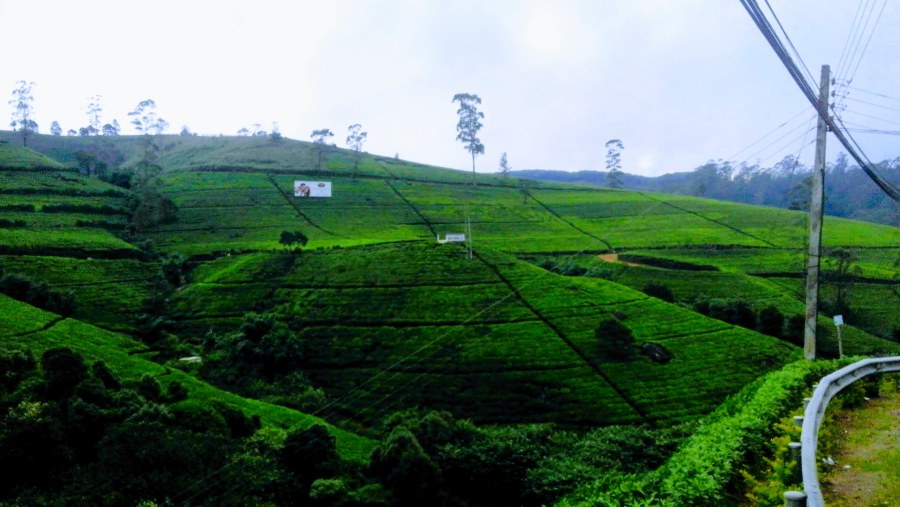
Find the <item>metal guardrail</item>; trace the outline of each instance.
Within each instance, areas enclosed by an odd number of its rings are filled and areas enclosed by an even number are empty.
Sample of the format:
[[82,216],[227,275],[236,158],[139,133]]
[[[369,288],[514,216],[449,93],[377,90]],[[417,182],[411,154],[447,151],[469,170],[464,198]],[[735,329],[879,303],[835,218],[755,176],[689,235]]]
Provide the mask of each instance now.
[[818,433],[827,405],[833,396],[858,379],[873,373],[900,371],[900,355],[895,357],[871,358],[859,361],[834,372],[822,378],[807,405],[802,420],[801,447],[801,467],[804,492],[789,492],[785,494],[786,505],[791,506],[824,507],[824,502],[817,476],[817,468],[816,453]]

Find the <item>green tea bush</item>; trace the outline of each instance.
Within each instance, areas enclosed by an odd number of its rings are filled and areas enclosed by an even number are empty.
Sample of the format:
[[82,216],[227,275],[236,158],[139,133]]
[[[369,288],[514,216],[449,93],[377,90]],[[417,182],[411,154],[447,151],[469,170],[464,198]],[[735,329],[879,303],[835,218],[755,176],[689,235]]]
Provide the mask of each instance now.
[[761,462],[775,431],[776,423],[790,413],[800,402],[800,397],[813,381],[850,362],[852,360],[811,362],[798,361],[758,379],[728,399],[717,409],[702,420],[697,431],[687,439],[661,468],[647,474],[622,477],[620,481],[610,482],[602,479],[583,487],[559,504],[566,506],[609,505],[644,505],[652,498],[650,505],[675,506],[709,506],[740,504],[742,472],[747,463]]

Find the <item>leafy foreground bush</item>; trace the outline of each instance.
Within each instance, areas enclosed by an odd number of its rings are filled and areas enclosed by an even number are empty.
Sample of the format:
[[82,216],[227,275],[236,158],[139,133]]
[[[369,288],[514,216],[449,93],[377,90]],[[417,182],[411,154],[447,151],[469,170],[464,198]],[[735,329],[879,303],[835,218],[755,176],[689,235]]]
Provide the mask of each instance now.
[[123,382],[102,362],[87,364],[82,356],[66,347],[47,350],[37,361],[28,349],[0,347],[0,466],[0,505],[342,505],[386,505],[384,491],[360,474],[360,466],[339,460],[334,438],[322,425],[286,432],[269,427],[259,432],[259,419],[217,402],[202,402],[174,380],[164,387],[157,378],[146,375],[134,382]]
[[799,404],[802,393],[812,382],[852,361],[846,359],[841,361],[799,361],[788,365],[780,371],[773,372],[752,383],[730,398],[702,421],[700,427],[661,468],[651,473],[610,475],[584,487],[559,504],[563,506],[630,506],[639,505],[684,506],[705,506],[736,505],[740,503],[739,484],[744,463],[760,460],[777,422]]

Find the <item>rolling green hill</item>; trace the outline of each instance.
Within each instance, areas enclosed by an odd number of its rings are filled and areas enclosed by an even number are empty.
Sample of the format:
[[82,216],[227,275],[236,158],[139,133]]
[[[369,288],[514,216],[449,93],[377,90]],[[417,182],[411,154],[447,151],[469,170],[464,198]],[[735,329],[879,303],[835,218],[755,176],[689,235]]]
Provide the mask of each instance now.
[[[437,409],[477,423],[514,427],[542,422],[580,430],[616,424],[646,424],[658,427],[698,420],[759,376],[800,358],[800,349],[786,337],[770,336],[693,311],[699,300],[745,301],[756,313],[771,305],[787,317],[803,312],[802,284],[806,219],[802,213],[693,198],[525,181],[472,174],[365,154],[356,163],[353,152],[329,147],[319,168],[313,145],[286,139],[176,136],[72,138],[33,136],[28,150],[0,143],[0,266],[75,299],[71,317],[64,319],[4,297],[0,302],[5,344],[25,344],[37,353],[63,344],[92,359],[101,359],[125,378],[172,375],[205,400],[219,399],[263,416],[263,422],[276,429],[327,420],[345,456],[362,460],[374,444],[359,433],[381,439],[390,416],[404,409]],[[825,221],[824,245],[851,253],[852,276],[838,280],[853,312],[843,336],[845,352],[856,354],[896,353],[900,235],[897,228],[829,217]],[[160,192],[178,207],[175,220],[138,230],[131,223],[132,206],[141,196],[97,178],[98,161],[109,171],[126,172],[145,155],[148,140],[158,147],[156,162],[162,169]],[[332,182],[332,198],[297,198],[292,191],[295,180]],[[820,352],[834,356],[836,347],[829,315],[822,314]],[[466,232],[471,223],[472,259],[463,244],[437,244],[436,236]],[[675,297],[671,304],[640,292],[650,281],[667,285]],[[604,331],[604,321],[628,330],[630,341]],[[824,299],[834,300],[839,283],[825,283]],[[200,356],[201,365],[179,361],[183,356]]]

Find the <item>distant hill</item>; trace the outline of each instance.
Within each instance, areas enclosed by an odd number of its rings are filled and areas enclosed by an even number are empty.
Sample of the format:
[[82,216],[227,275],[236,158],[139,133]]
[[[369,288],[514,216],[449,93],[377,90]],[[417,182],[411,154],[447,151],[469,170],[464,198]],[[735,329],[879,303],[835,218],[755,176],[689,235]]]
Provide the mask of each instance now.
[[[728,201],[793,209],[805,209],[808,192],[809,169],[787,158],[772,168],[760,168],[756,166],[734,167],[727,163],[711,162],[689,172],[671,173],[656,177],[622,174],[623,189],[696,196]],[[825,213],[829,215],[900,226],[900,206],[886,195],[856,166],[848,166],[846,159],[841,159],[826,168],[826,190]],[[607,183],[605,171],[582,171],[572,172],[549,170],[521,170],[510,172],[512,176],[550,182],[560,182],[605,187]],[[900,183],[900,158],[876,164],[880,173],[890,181]]]

